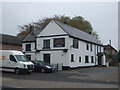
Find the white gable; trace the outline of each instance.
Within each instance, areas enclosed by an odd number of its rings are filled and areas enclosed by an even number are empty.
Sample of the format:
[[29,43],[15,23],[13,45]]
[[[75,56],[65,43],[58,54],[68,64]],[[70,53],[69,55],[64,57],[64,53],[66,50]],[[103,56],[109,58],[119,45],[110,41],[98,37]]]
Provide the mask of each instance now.
[[43,30],[38,36],[38,37],[41,36],[46,36],[55,35],[68,34],[63,30],[62,29],[60,26],[58,26],[53,20],[51,21],[50,22]]

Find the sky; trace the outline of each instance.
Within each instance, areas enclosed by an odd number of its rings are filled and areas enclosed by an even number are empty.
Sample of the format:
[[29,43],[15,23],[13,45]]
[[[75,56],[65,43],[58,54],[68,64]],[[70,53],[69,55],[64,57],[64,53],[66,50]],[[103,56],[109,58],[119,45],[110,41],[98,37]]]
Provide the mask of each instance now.
[[[61,15],[70,16],[71,18],[75,16],[81,16],[90,22],[93,28],[93,30],[97,32],[99,36],[102,43],[106,45],[107,44],[109,44],[109,40],[113,41],[112,42],[112,46],[118,50],[118,3],[116,2],[2,2],[2,9],[0,9],[0,11],[3,14],[0,14],[0,20],[2,17],[2,21],[0,21],[0,25],[2,25],[0,29],[1,29],[0,32],[1,33],[12,35],[16,35],[20,32],[19,31],[18,25],[22,26],[26,24],[29,24],[33,22],[37,22],[37,21],[42,19],[46,17],[52,17],[55,15]],[[1,8],[1,2],[0,4],[0,8]]]

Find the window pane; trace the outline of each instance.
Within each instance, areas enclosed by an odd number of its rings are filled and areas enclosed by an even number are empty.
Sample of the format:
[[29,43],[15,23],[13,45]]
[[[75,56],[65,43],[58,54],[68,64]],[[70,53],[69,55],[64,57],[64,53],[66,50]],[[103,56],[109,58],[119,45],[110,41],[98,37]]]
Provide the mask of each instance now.
[[86,43],[86,50],[89,50],[89,43]]
[[26,44],[26,51],[31,51],[31,44]]
[[87,56],[85,56],[85,63],[89,63],[89,57]]
[[93,49],[92,48],[92,44],[90,44],[91,52]]
[[12,61],[16,62],[16,60],[14,56],[12,55],[10,55],[10,61]]
[[91,63],[94,63],[94,58],[95,57],[91,56]]
[[81,62],[81,57],[79,57],[79,62]]
[[43,49],[50,49],[50,39],[46,39],[48,40],[44,40],[43,43]]
[[28,62],[28,60],[26,56],[22,55],[15,55],[15,57],[16,57],[18,61],[27,62]]
[[71,54],[71,62],[74,62],[74,56],[75,55]]
[[77,39],[73,39],[73,48],[78,48],[79,45],[79,41]]

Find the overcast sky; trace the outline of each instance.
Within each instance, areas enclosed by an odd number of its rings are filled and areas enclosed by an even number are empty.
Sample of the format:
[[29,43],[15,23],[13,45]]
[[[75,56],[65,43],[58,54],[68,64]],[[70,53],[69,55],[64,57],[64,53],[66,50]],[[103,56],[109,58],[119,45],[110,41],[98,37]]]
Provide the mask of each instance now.
[[[62,2],[40,2],[5,2],[3,3],[2,4],[2,30],[0,30],[0,34],[1,33],[13,35],[17,35],[15,34],[19,33],[18,25],[22,25],[32,23],[30,22],[35,22],[45,17],[51,17],[55,15],[64,15],[72,17],[77,16],[81,16],[83,17],[90,22],[94,30],[95,31],[97,32],[103,44],[109,44],[109,40],[111,39],[112,40],[112,44],[117,50],[118,48],[118,3],[116,2]],[[0,11],[1,13],[1,8]]]

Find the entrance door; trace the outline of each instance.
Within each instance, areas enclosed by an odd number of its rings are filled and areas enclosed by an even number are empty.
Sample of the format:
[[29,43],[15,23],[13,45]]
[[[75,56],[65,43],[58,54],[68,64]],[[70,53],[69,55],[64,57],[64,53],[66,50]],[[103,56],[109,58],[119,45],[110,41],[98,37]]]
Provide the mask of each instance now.
[[102,56],[98,56],[98,65],[102,65]]
[[43,54],[43,58],[44,62],[49,63],[50,63],[50,54]]

